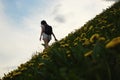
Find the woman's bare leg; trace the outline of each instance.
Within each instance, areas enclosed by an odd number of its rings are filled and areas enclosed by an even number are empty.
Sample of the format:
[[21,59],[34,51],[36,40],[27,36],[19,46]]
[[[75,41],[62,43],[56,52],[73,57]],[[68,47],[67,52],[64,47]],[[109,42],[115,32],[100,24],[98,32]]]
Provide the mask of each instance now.
[[44,39],[45,47],[45,49],[49,47],[48,44],[49,43],[48,39]]

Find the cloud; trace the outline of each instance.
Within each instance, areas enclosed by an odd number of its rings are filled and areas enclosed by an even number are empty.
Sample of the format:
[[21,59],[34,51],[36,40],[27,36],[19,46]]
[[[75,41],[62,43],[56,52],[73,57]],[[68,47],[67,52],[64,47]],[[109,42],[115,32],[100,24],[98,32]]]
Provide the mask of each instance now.
[[[103,10],[104,9],[113,3],[109,3],[109,4],[104,2],[100,0],[94,0],[90,1],[86,0],[79,1],[79,0],[62,0],[52,9],[51,16],[49,18],[53,20],[50,22],[55,22],[52,24],[57,27],[55,31],[56,31],[57,36],[59,36],[59,38],[65,37],[67,34],[75,30],[76,29],[80,28],[81,26],[85,24],[85,22],[86,22],[91,19],[95,17],[97,13],[98,14],[101,13]],[[62,34],[59,35],[58,33],[60,29],[61,31],[62,29]]]
[[[40,48],[39,45],[40,45],[39,42],[39,26],[37,25],[38,26],[34,25],[37,23],[29,22],[30,23],[24,22],[24,24],[19,24],[23,22],[18,23],[14,22],[14,20],[10,18],[7,14],[7,13],[4,12],[5,7],[6,8],[2,2],[0,0],[0,66],[1,64],[0,69],[0,76],[3,76],[3,74],[8,72],[8,70],[10,71],[14,69],[19,65],[22,63],[23,63],[30,59],[33,53],[35,53],[37,51],[42,51],[43,48]],[[31,26],[35,28],[33,28],[25,26],[28,24],[28,26],[31,25],[33,25]],[[38,30],[37,31],[35,27],[37,27]],[[15,66],[16,67],[11,67],[11,66]],[[27,15],[26,17],[28,17]],[[29,17],[28,19],[30,19]],[[32,14],[31,15],[32,17]],[[31,20],[32,22],[32,19]]]
[[55,21],[56,21],[60,23],[65,23],[66,19],[65,21],[65,16],[63,15],[56,15],[55,19],[54,17]]

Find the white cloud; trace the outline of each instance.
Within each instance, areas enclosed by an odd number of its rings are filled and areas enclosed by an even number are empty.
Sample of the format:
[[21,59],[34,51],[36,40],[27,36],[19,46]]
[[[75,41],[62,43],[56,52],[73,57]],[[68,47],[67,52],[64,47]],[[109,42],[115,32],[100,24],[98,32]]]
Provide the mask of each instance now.
[[[42,48],[39,47],[39,40],[38,36],[39,36],[37,32],[39,31],[36,32],[34,28],[33,31],[29,28],[27,27],[26,29],[25,25],[21,24],[17,24],[12,21],[11,20],[6,14],[4,11],[4,6],[2,2],[0,2],[0,76],[3,76],[3,74],[14,69],[19,65],[22,63],[23,63],[30,59],[33,53],[39,50],[40,51],[42,51]],[[38,27],[39,26],[34,25],[34,26]],[[21,26],[22,28],[22,29],[20,28]],[[30,22],[29,24],[31,24]]]
[[[8,51],[5,49],[6,45],[7,47],[6,40],[8,38],[6,38],[8,34],[7,31],[8,33],[9,27],[6,26],[9,26],[8,23],[7,17],[5,16],[4,11],[4,5],[3,7],[1,0],[0,2],[0,66],[1,64],[0,69],[0,73],[1,71],[0,76],[2,76],[5,71],[4,69],[3,71],[3,67],[5,67],[7,61],[8,62],[10,58],[11,57],[8,57],[11,55],[5,53]],[[8,52],[8,53],[9,53],[10,52]],[[8,56],[8,55],[9,55],[9,56]]]
[[[53,25],[54,26],[58,27],[54,29],[56,29],[55,31],[58,37],[61,38],[65,37],[66,35],[72,31],[74,31],[74,30],[79,28],[89,20],[95,17],[97,13],[98,14],[101,13],[103,10],[104,9],[112,4],[111,2],[106,2],[99,0],[91,0],[93,1],[84,0],[80,1],[82,0],[62,0],[52,9],[51,16],[49,17],[52,21],[51,22]],[[62,32],[62,34],[59,34],[60,29]]]

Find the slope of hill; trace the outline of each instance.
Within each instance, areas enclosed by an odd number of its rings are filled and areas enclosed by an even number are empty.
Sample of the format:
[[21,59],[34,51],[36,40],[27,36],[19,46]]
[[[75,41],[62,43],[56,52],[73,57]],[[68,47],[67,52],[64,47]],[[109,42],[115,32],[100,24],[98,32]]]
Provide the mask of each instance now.
[[120,80],[119,74],[120,74],[120,47],[120,2],[117,2],[111,7],[102,12],[100,15],[98,15],[93,19],[89,21],[82,27],[74,32],[71,33],[63,39],[53,44],[49,49],[45,50],[41,53],[38,53],[32,57],[32,59],[24,64],[21,64],[16,70],[12,71],[4,76],[2,80]]

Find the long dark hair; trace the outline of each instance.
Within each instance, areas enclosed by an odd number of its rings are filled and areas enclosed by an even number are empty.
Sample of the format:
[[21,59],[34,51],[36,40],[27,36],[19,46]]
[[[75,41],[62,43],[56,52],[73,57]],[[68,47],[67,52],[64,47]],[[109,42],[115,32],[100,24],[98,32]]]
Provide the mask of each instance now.
[[42,20],[41,23],[43,25],[48,25],[46,21],[44,20]]

